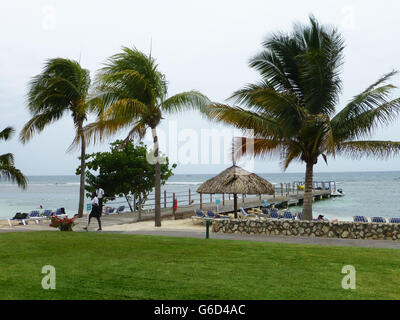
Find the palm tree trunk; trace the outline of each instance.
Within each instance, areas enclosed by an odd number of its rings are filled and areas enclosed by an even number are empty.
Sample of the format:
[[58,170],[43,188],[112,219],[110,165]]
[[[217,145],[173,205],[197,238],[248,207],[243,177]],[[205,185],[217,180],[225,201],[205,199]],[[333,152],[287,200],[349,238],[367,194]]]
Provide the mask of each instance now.
[[86,144],[84,136],[82,133],[82,124],[80,124],[77,131],[81,132],[81,165],[80,186],[79,202],[78,209],[78,216],[81,217],[83,216],[84,203],[85,199],[85,168],[86,170],[85,162]]
[[155,163],[155,227],[161,227],[161,213],[160,208],[161,208],[160,204],[161,200],[161,170],[159,156],[159,152],[158,139],[157,135],[156,128],[152,128],[152,132],[154,147],[154,154],[156,162]]
[[307,163],[306,166],[305,185],[304,196],[303,205],[302,216],[302,220],[312,220],[312,216],[313,188],[313,168],[314,164],[312,163]]

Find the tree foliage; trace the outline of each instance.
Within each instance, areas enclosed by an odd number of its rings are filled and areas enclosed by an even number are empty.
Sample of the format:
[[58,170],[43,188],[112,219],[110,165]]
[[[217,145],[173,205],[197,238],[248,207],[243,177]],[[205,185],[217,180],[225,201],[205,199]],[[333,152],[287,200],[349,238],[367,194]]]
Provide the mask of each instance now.
[[[136,199],[135,207],[139,210],[155,186],[155,167],[147,160],[149,153],[146,146],[142,143],[135,145],[132,141],[124,142],[120,139],[110,144],[110,151],[106,152],[99,152],[86,155],[86,188],[88,197],[99,185],[105,192],[106,200],[114,200],[118,197],[123,197],[127,200],[132,212],[131,200],[134,195]],[[167,156],[161,165],[161,184],[164,185],[167,180],[173,175],[172,169],[176,167],[176,163],[170,166]],[[77,167],[76,175],[81,174],[81,168]]]
[[[16,168],[14,164],[14,157],[12,153],[8,153],[0,155],[0,179],[5,179],[14,182],[16,182],[19,187],[25,190],[27,186],[27,182],[26,178],[19,169]],[[12,127],[8,127],[0,131],[0,139],[5,141],[9,140],[14,132],[14,130]]]

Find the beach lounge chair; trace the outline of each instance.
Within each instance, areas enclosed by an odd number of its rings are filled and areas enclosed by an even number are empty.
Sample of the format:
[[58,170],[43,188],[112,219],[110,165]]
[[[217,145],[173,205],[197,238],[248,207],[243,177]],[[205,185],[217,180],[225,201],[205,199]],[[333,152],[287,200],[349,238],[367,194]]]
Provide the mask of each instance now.
[[280,217],[278,213],[276,212],[271,212],[270,214],[270,218],[277,219],[281,218]]
[[389,223],[400,223],[400,218],[396,218],[398,217],[394,218],[390,218],[389,220]]
[[270,214],[269,216],[271,217],[269,218],[278,219],[280,218],[278,211],[278,209],[276,208],[272,209],[271,208]]
[[353,219],[354,222],[360,222],[367,223],[368,221],[367,217],[363,216],[354,216]]
[[16,215],[12,218],[8,219],[8,225],[9,223],[10,227],[13,227],[13,222],[16,221],[19,223],[23,223],[21,224],[26,225],[26,222],[28,215],[27,213],[16,213]]
[[371,217],[371,222],[378,223],[386,223],[386,219],[382,217]]
[[50,218],[53,214],[53,211],[48,209],[47,209],[40,215],[43,217],[50,219]]
[[115,210],[115,208],[113,207],[106,207],[104,213],[106,215],[108,215],[114,212]]
[[219,215],[217,216],[212,210],[208,210],[207,212],[207,216],[210,218],[214,219],[219,218],[224,219],[228,219],[231,217],[227,216]]
[[118,208],[116,213],[118,214],[122,213],[125,209],[125,206],[123,205],[119,207]]
[[69,215],[65,214],[65,209],[63,208],[59,208],[50,216],[52,217],[56,216],[58,218],[63,218],[68,216]]
[[267,215],[269,214],[269,210],[267,208],[263,208],[262,210],[262,214]]
[[196,213],[196,217],[203,218],[207,218],[207,216],[200,210],[196,210],[195,213]]
[[240,207],[239,217],[244,218],[257,218],[257,215],[255,215],[247,214],[247,213],[244,209],[243,207]]
[[290,211],[285,211],[283,214],[283,219],[287,219],[294,220],[295,218]]
[[37,224],[41,221],[45,219],[47,219],[47,217],[43,216],[41,216],[39,211],[37,210],[32,210],[28,216],[25,220],[25,222],[27,222],[31,220],[35,222]]

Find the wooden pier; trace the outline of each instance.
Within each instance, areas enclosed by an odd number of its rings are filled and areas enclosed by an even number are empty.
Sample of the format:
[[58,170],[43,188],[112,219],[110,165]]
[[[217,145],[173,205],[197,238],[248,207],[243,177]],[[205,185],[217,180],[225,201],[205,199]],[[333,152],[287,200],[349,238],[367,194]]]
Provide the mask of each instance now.
[[[176,197],[176,193],[172,195],[172,202],[166,197],[161,199],[161,214],[163,218],[180,218],[193,216],[196,209],[207,210],[211,210],[220,214],[226,214],[233,213],[233,196],[225,195],[208,195],[207,199],[200,196],[200,202],[193,201],[193,195],[190,191],[186,196],[186,201],[178,201],[177,210],[174,215],[173,208],[173,197]],[[278,208],[287,208],[291,206],[302,204],[304,197],[304,192],[299,190],[288,190],[281,191],[273,195],[249,196],[242,195],[238,199],[238,208],[242,207],[246,209],[254,208],[263,206],[264,200],[268,200],[268,205],[272,205]],[[330,190],[313,190],[313,197],[314,201],[330,198]],[[154,208],[142,209],[142,220],[152,219],[154,216]],[[215,204],[217,199],[219,199],[220,205]]]

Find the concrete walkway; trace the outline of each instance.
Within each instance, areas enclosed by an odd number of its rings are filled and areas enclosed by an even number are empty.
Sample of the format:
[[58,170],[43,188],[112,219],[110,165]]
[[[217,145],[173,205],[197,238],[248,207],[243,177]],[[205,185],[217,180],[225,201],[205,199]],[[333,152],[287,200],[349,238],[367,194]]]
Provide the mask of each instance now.
[[[154,227],[154,215],[143,215],[146,221],[137,222],[137,213],[127,213],[116,215],[102,216],[102,221],[103,233],[114,233],[180,237],[201,238],[205,238],[205,226],[201,225],[194,225],[190,219],[171,220],[166,217],[170,214],[164,211],[162,223],[162,227],[158,228]],[[210,239],[237,240],[280,243],[305,244],[329,246],[350,246],[372,248],[379,248],[400,249],[400,241],[384,240],[369,240],[310,237],[280,236],[276,236],[237,234],[231,234],[213,233],[210,228]],[[47,222],[36,224],[31,222],[27,225],[17,225],[11,228],[6,223],[0,223],[0,233],[9,232],[48,231],[58,231],[54,228],[50,227]],[[74,228],[74,231],[83,231],[82,227],[86,226],[87,217],[76,219],[77,224]],[[98,229],[97,219],[92,219],[89,230],[92,232]]]

